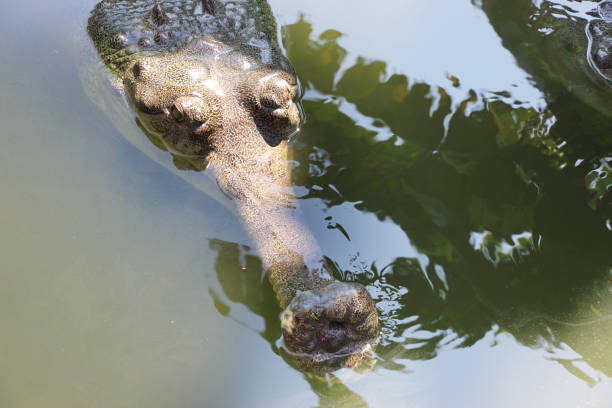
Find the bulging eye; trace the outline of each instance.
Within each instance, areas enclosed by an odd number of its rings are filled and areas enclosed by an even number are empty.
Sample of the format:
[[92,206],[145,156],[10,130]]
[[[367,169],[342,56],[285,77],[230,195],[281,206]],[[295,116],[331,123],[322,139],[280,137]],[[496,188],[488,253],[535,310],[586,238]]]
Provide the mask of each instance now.
[[282,107],[281,100],[282,102],[282,95],[281,95],[274,93],[267,93],[269,94],[265,94],[260,97],[260,102],[263,107],[273,110],[277,109]]
[[300,113],[296,98],[298,94],[297,82],[293,76],[283,71],[255,73],[254,90],[251,99],[246,99],[252,112],[257,128],[268,144],[275,146],[292,135],[299,129],[300,119]]
[[259,98],[261,106],[268,109],[273,110],[281,108],[287,108],[292,100],[292,94],[290,86],[286,80],[278,78],[272,78],[264,83],[261,89]]
[[175,103],[171,106],[170,111],[170,113],[173,118],[178,122],[179,122],[183,121],[184,117],[184,111],[182,105],[179,103]]

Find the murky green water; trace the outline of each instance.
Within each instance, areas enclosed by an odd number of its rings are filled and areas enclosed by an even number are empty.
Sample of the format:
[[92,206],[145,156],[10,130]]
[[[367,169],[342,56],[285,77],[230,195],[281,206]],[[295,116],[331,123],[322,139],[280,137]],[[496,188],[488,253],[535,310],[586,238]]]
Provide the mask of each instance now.
[[0,116],[2,144],[0,151],[0,407],[314,407],[608,407],[612,405],[612,92],[583,68],[572,34],[584,24],[596,2],[470,0],[390,1],[378,4],[347,1],[271,1],[282,24],[285,46],[303,85],[307,123],[292,144],[296,163],[295,182],[311,229],[343,278],[364,283],[377,301],[383,329],[375,370],[363,375],[342,371],[322,382],[295,370],[280,347],[279,308],[239,220],[222,204],[135,149],[87,97],[80,82],[86,19],[96,0],[35,1],[6,3],[0,16]]

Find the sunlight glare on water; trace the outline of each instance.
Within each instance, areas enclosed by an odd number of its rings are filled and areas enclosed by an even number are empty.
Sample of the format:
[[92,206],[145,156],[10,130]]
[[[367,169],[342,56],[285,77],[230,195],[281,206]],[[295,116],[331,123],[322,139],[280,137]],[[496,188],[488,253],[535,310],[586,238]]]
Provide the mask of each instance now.
[[435,0],[426,2],[415,0],[391,0],[383,5],[366,2],[333,1],[316,0],[309,2],[309,7],[296,7],[296,2],[284,1],[271,1],[273,9],[284,21],[292,21],[302,14],[314,25],[313,38],[324,30],[333,29],[343,34],[338,43],[351,52],[342,65],[346,68],[352,66],[358,56],[374,60],[386,61],[390,73],[401,73],[407,75],[411,80],[441,86],[452,92],[449,76],[458,78],[463,90],[470,89],[489,92],[509,91],[515,99],[537,108],[544,105],[543,96],[530,80],[529,75],[517,66],[511,53],[502,47],[501,40],[489,23],[483,12],[468,1]]

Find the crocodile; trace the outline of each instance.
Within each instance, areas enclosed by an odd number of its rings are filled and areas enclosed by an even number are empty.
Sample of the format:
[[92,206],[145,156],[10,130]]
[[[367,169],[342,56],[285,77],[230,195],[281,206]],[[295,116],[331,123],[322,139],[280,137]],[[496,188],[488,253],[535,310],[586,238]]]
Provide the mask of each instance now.
[[298,132],[303,117],[299,100],[300,89],[294,68],[285,56],[279,42],[278,27],[268,4],[262,0],[103,0],[94,7],[88,21],[87,30],[110,79],[120,96],[126,101],[125,106],[105,106],[105,110],[130,109],[141,131],[156,148],[171,156],[175,167],[190,174],[205,172],[212,175],[222,193],[230,199],[261,257],[282,311],[280,321],[285,349],[299,367],[311,372],[328,372],[343,367],[357,367],[369,360],[379,335],[378,313],[372,297],[362,284],[338,281],[333,276],[319,246],[303,220],[292,184],[288,140]]
[[482,0],[481,6],[492,26],[502,40],[502,44],[514,55],[519,65],[533,77],[536,85],[548,95],[549,101],[553,101],[564,93],[572,94],[587,105],[609,118],[612,114],[612,0],[581,0],[569,3],[557,0],[549,0],[534,2],[530,0],[517,0],[513,3],[514,7],[507,7],[507,3],[502,0]]

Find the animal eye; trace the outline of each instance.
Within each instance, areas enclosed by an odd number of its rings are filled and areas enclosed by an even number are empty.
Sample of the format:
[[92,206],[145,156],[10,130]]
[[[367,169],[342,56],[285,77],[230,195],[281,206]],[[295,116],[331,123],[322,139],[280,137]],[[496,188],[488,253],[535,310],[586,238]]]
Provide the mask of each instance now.
[[260,96],[260,102],[262,106],[273,110],[281,107],[281,103],[279,103],[279,99],[277,95],[269,94],[265,95]]
[[272,110],[275,110],[281,108],[285,108],[289,106],[293,97],[291,88],[289,84],[285,79],[272,77],[265,81],[260,91],[259,100],[262,107]]
[[174,119],[178,122],[182,121],[184,119],[184,115],[182,111],[182,106],[175,104],[174,103],[170,109],[170,113]]

